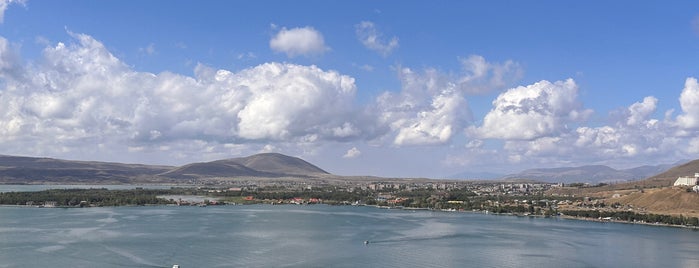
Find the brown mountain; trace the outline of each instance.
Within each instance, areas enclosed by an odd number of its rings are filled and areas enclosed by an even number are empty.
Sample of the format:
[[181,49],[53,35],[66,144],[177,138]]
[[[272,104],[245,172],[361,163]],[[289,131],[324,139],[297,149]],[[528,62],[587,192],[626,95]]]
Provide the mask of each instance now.
[[699,159],[697,159],[671,168],[666,171],[650,177],[644,181],[646,185],[651,186],[671,186],[678,177],[683,176],[693,176],[694,174],[699,172]]
[[329,173],[299,158],[287,156],[282,154],[274,153],[265,153],[261,154],[258,154],[246,157],[230,159],[230,161],[242,164],[247,167],[261,172],[277,174],[300,175],[310,176],[319,175],[324,175]]
[[308,178],[328,175],[325,171],[299,158],[273,153],[267,153],[245,157],[190,164],[179,167],[88,161],[75,161],[58,159],[0,155],[0,183],[85,183],[92,184],[162,182],[176,182],[183,179],[189,179],[219,177],[303,177]]
[[247,177],[314,177],[329,174],[325,171],[299,158],[284,155],[276,153],[265,153],[245,157],[190,164],[177,168],[159,175],[172,178],[191,178],[214,177],[234,177],[238,176]]
[[170,166],[162,166],[118,163],[87,161],[76,161],[47,158],[43,158],[0,155],[0,183],[35,183],[50,182],[59,183],[63,182],[80,183],[129,183],[135,180],[141,180],[146,181],[150,178],[160,173],[174,168]]

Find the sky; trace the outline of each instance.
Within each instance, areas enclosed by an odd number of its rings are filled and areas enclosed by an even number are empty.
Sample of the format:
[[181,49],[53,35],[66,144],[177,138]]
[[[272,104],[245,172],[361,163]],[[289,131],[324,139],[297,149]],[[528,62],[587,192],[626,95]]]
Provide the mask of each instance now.
[[299,157],[335,174],[443,178],[462,173],[512,173],[531,168],[602,165],[620,168],[672,163],[699,158],[699,5],[693,1],[208,1],[173,0],[65,1],[0,0],[0,154],[151,164],[177,165],[273,152]]

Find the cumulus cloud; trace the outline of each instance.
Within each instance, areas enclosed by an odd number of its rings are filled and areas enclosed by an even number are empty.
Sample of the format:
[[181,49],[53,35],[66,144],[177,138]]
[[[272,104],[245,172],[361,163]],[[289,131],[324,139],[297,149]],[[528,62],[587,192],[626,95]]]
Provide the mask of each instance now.
[[274,51],[280,53],[285,53],[288,57],[321,55],[322,54],[329,49],[326,45],[322,34],[312,27],[305,27],[301,28],[294,28],[290,29],[282,28],[270,41],[270,48]]
[[520,73],[518,64],[510,61],[503,64],[488,62],[481,56],[473,55],[462,61],[464,72],[456,74],[441,72],[435,69],[429,68],[423,71],[415,71],[409,68],[399,68],[398,75],[401,85],[401,92],[386,92],[377,98],[379,121],[390,128],[396,134],[392,142],[396,145],[436,145],[450,142],[454,134],[462,132],[465,126],[473,120],[470,108],[467,101],[467,95],[492,91],[514,80],[503,76]]
[[477,55],[472,55],[468,57],[460,59],[462,66],[464,72],[458,80],[459,87],[468,94],[483,94],[491,92],[495,90],[503,88],[520,79],[523,73],[522,69],[519,64],[509,59],[503,63],[488,62],[483,56]]
[[699,128],[699,84],[696,78],[691,77],[686,79],[684,88],[680,96],[679,100],[681,108],[683,113],[677,117],[677,122],[681,128],[688,129],[695,129]]
[[4,21],[4,14],[8,7],[12,4],[17,4],[24,5],[26,4],[26,0],[0,0],[0,23],[3,23]]
[[[649,96],[630,104],[603,126],[583,125],[593,111],[584,108],[578,99],[578,87],[572,79],[554,82],[544,81],[505,90],[493,102],[493,107],[484,117],[481,125],[466,127],[474,122],[467,98],[512,82],[503,73],[518,73],[517,63],[492,63],[477,54],[461,60],[463,70],[454,74],[428,68],[418,71],[401,67],[396,68],[401,88],[383,93],[366,105],[355,103],[357,88],[354,78],[334,71],[311,66],[271,62],[236,71],[218,69],[198,64],[192,76],[164,72],[156,74],[136,71],[116,57],[100,42],[88,35],[68,32],[72,41],[48,45],[37,59],[24,63],[15,45],[0,36],[0,151],[10,154],[95,157],[109,155],[136,162],[147,161],[153,156],[192,160],[215,159],[264,151],[291,151],[306,155],[317,154],[319,147],[328,148],[342,142],[358,142],[400,150],[395,147],[428,145],[432,157],[450,152],[441,162],[449,166],[512,163],[523,165],[541,163],[588,163],[637,159],[676,159],[693,157],[699,149],[699,86],[695,78],[688,78],[679,97],[681,112],[675,117],[669,110],[663,119],[654,119],[659,99]],[[351,158],[362,154],[356,146],[336,156]],[[467,137],[454,138],[465,132]]]
[[450,78],[434,70],[428,70],[423,73],[416,72],[408,68],[402,68],[399,74],[402,84],[402,90],[398,93],[385,92],[377,100],[377,104],[380,121],[391,127],[397,134],[394,139],[394,145],[412,145],[443,144],[449,141],[455,132],[459,131],[465,123],[471,121],[471,113],[463,94],[457,90],[455,85]]
[[531,85],[512,88],[501,94],[493,102],[493,109],[485,116],[481,127],[471,127],[468,132],[477,137],[486,138],[530,140],[549,135],[556,135],[565,129],[568,123],[585,120],[593,111],[583,109],[581,104],[577,99],[578,87],[572,79],[564,81],[551,82],[544,80]]
[[10,43],[9,41],[2,37],[0,37],[0,78],[10,79],[17,80],[22,80],[25,72],[24,68],[22,65],[21,60],[17,51]]
[[648,119],[651,114],[655,112],[657,103],[657,98],[650,96],[644,98],[643,102],[639,102],[635,103],[628,108],[629,116],[626,123],[629,125],[636,125]]
[[550,165],[567,165],[585,163],[613,164],[613,162],[636,161],[643,159],[653,159],[664,156],[671,156],[686,155],[691,153],[691,140],[677,136],[676,123],[651,118],[651,114],[655,111],[657,99],[651,96],[632,104],[626,109],[627,117],[617,117],[611,124],[596,127],[590,126],[582,126],[566,131],[562,131],[549,136],[543,136],[528,140],[507,140],[503,148],[506,154],[522,159]]
[[353,147],[347,151],[343,156],[343,158],[355,158],[361,155],[361,151],[355,147]]
[[356,32],[357,37],[362,44],[368,49],[375,51],[380,54],[384,56],[388,56],[393,50],[399,46],[398,39],[397,37],[391,37],[390,40],[384,40],[383,35],[376,27],[373,22],[363,21],[355,26]]
[[[314,66],[309,67],[285,64],[265,64],[239,73],[234,76],[229,72],[220,72],[217,78],[221,80],[232,79],[236,87],[249,89],[251,96],[237,115],[239,121],[239,135],[244,138],[253,139],[286,139],[296,136],[318,135],[347,137],[358,134],[351,123],[342,120],[352,113],[352,104],[356,89],[353,78],[334,72],[325,72]],[[336,129],[345,129],[340,132]]]
[[88,35],[69,33],[75,42],[67,44],[61,43],[45,48],[41,58],[36,64],[24,67],[5,39],[0,38],[0,110],[0,144],[19,147],[29,145],[24,151],[35,149],[35,154],[68,152],[72,148],[93,144],[95,150],[113,150],[117,147],[140,151],[188,149],[192,146],[205,153],[215,153],[215,146],[248,142],[263,144],[270,141],[301,142],[361,139],[368,135],[354,102],[356,87],[352,77],[310,66],[279,63],[266,63],[237,72],[215,69],[201,65],[197,66],[194,77],[165,72],[158,74],[136,72],[109,52],[103,44]]

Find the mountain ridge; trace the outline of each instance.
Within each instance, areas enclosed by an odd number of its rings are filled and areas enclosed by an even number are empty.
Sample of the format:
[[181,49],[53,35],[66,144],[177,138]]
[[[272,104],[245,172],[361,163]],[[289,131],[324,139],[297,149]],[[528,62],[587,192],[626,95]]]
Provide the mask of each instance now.
[[222,177],[295,177],[312,178],[331,174],[300,158],[274,153],[265,153],[242,157],[188,164],[181,166],[130,164],[111,162],[87,161],[68,160],[42,157],[35,157],[0,155],[0,183],[95,183],[99,184],[112,183],[132,183],[167,182],[176,183],[183,180],[203,178]]
[[592,184],[625,182],[637,180],[642,180],[663,172],[673,167],[673,164],[665,164],[661,165],[647,165],[626,169],[617,169],[604,165],[588,165],[572,167],[541,168],[529,169],[517,173],[504,176],[499,178],[500,180],[515,179],[528,179],[552,183],[588,183]]

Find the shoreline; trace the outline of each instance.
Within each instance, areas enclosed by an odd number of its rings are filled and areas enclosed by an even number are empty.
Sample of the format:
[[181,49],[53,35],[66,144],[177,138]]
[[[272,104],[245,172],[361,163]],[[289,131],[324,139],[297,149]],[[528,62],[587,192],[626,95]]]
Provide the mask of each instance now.
[[[680,228],[692,230],[699,230],[699,226],[676,225],[670,224],[642,222],[634,222],[610,219],[601,219],[562,215],[551,216],[539,215],[522,215],[514,213],[496,213],[480,210],[451,210],[428,208],[398,207],[393,207],[373,205],[343,205],[321,204],[279,204],[282,205],[304,205],[302,206],[313,205],[340,206],[353,206],[370,207],[379,210],[394,210],[417,211],[425,211],[445,213],[464,213],[479,214],[497,216],[510,216],[520,218],[524,217],[531,218],[550,219],[554,218],[559,219],[583,221],[601,223],[629,224],[661,227],[665,227]],[[40,208],[57,209],[80,208],[95,208],[118,207],[154,207],[158,206],[169,207],[178,207],[177,205],[167,204],[126,205],[124,206],[88,206],[84,207],[74,206],[61,206],[49,207],[29,205],[15,205],[1,204],[0,208],[4,207],[13,208]],[[222,204],[216,206],[247,206],[251,205],[274,206],[271,204],[264,203],[246,204],[239,204]],[[188,208],[193,206],[184,206]]]
[[636,222],[620,220],[608,219],[609,220],[604,219],[600,219],[584,217],[570,216],[564,215],[560,215],[556,216],[562,219],[573,220],[593,222],[602,223],[613,223],[622,224],[643,225],[647,226],[666,227],[681,228],[695,230],[699,230],[699,226],[675,225],[671,224],[659,223],[655,223],[636,221]]

